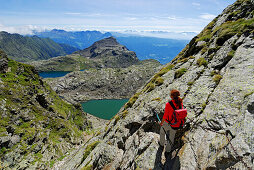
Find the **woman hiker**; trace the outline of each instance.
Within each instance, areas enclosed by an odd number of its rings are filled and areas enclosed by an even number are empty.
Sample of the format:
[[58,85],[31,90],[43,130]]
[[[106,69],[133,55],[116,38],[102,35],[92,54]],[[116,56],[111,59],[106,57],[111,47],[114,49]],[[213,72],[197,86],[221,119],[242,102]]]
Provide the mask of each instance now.
[[[171,101],[166,103],[164,114],[162,119],[160,123],[161,128],[160,129],[160,146],[163,150],[164,146],[165,145],[166,145],[165,152],[165,157],[167,158],[171,151],[173,147],[174,139],[177,128],[179,128],[179,123],[171,123],[174,122],[174,115],[173,117],[174,108],[172,107],[175,107],[175,109],[183,108],[182,99],[178,96],[180,96],[180,92],[179,91],[174,89],[175,90],[171,90],[170,95],[171,99],[172,99]],[[165,142],[165,136],[167,140]],[[174,106],[170,106],[173,104]]]

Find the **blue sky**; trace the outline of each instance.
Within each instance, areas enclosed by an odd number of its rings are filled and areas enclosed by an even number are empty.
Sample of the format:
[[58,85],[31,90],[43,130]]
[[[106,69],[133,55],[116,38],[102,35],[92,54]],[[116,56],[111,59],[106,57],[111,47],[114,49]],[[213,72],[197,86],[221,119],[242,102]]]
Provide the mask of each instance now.
[[112,31],[123,31],[127,30],[144,31],[157,31],[180,32],[199,32],[216,16],[222,12],[225,7],[235,2],[235,0],[0,0],[0,31],[16,32],[23,34],[31,32],[32,29],[37,29],[39,30],[56,28],[68,30],[89,30]]

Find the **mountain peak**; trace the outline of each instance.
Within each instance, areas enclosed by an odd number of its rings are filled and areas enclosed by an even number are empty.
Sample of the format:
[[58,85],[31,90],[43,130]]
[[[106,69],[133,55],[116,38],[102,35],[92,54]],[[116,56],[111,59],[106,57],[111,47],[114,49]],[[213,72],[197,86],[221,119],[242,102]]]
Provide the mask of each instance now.
[[[102,59],[104,64],[109,65],[106,67],[114,67],[118,66],[122,67],[126,67],[135,63],[139,61],[134,51],[129,51],[126,47],[118,43],[116,39],[113,36],[100,40],[96,42],[91,46],[83,50],[78,51],[73,54],[79,54],[80,56],[85,57],[92,59]],[[108,63],[110,63],[115,63],[112,65]]]
[[[76,53],[80,54],[82,56],[92,58],[98,57],[104,54],[105,53],[110,54],[107,52],[112,51],[113,51],[114,54],[116,51],[120,52],[130,52],[126,47],[118,43],[116,39],[112,35],[111,37],[105,38],[94,43],[94,44],[87,48],[86,49],[75,52]],[[132,53],[134,53],[133,51]],[[136,57],[136,54],[135,55]]]
[[58,29],[54,29],[49,32],[59,33],[63,33],[67,31],[59,29]]
[[110,47],[114,46],[118,46],[121,45],[117,42],[116,38],[115,38],[112,36],[109,37],[101,40],[100,40],[94,43],[92,46],[105,47],[111,46]]

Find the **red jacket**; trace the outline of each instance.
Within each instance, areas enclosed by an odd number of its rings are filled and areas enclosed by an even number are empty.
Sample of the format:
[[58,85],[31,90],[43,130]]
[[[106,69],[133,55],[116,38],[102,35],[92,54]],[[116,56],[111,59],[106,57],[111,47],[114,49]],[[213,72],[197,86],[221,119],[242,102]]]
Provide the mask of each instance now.
[[[168,101],[166,104],[164,113],[163,118],[168,124],[173,118],[173,114],[174,110]],[[173,103],[177,110],[178,109],[179,109],[178,105],[175,103],[175,100],[172,100]],[[183,109],[183,104],[181,104],[182,106]]]

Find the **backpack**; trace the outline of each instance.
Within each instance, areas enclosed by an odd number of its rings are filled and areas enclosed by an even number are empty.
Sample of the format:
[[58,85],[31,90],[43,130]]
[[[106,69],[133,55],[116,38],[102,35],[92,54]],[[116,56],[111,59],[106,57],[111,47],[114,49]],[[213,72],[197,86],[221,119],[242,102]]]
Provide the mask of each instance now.
[[174,110],[172,118],[170,121],[168,121],[172,128],[174,129],[178,129],[182,128],[185,122],[185,119],[187,115],[187,109],[184,109],[183,107],[183,110],[181,104],[179,109],[176,109],[176,108],[171,100],[169,103]]

